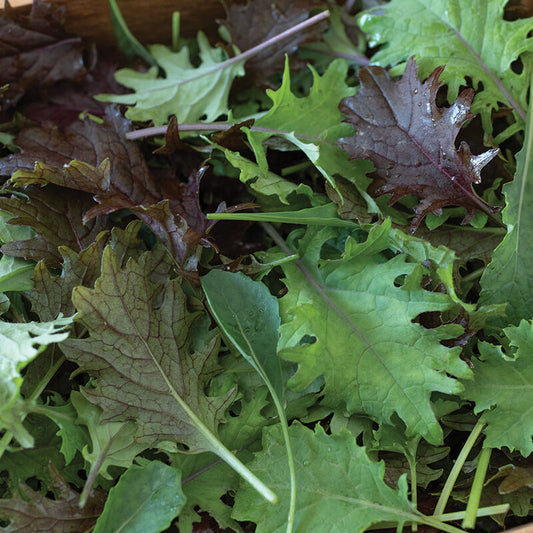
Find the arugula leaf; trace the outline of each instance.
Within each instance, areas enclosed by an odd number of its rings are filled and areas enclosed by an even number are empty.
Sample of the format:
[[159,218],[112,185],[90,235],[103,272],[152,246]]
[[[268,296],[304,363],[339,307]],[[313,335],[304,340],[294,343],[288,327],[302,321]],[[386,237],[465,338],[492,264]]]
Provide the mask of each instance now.
[[191,62],[189,47],[183,46],[178,53],[163,45],[153,45],[148,47],[149,53],[165,73],[164,78],[158,75],[159,68],[155,65],[146,72],[139,72],[127,68],[118,70],[115,74],[117,82],[135,91],[131,94],[101,94],[96,97],[101,101],[130,105],[125,116],[136,121],[152,121],[156,126],[166,123],[171,115],[176,115],[179,123],[196,122],[201,119],[210,122],[229,111],[227,102],[230,89],[235,77],[245,75],[241,61],[224,68],[217,68],[227,57],[222,48],[212,48],[204,33],[200,31],[197,36],[197,43],[199,48],[200,64],[196,69]]
[[285,395],[285,381],[276,351],[278,340],[280,323],[278,301],[269,292],[267,287],[260,282],[255,282],[241,273],[234,273],[217,270],[212,270],[202,278],[202,286],[211,311],[224,332],[245,358],[271,387],[282,403]]
[[280,299],[281,323],[280,357],[299,363],[298,370],[288,386],[302,391],[321,375],[325,377],[324,405],[370,416],[379,422],[388,423],[395,412],[406,423],[406,436],[420,435],[433,444],[441,444],[442,432],[429,399],[433,390],[451,394],[460,392],[463,386],[451,376],[468,379],[471,374],[466,364],[458,358],[458,349],[445,348],[440,341],[462,334],[462,328],[451,324],[427,330],[414,320],[421,312],[444,311],[452,307],[453,299],[447,294],[430,292],[421,288],[422,267],[408,261],[408,257],[402,253],[386,261],[381,253],[389,249],[390,222],[371,229],[366,242],[358,244],[353,238],[347,238],[344,253],[340,259],[320,259],[320,251],[326,241],[336,236],[331,228],[309,229],[298,245],[297,252],[330,301],[326,301],[308,282],[296,265],[288,263],[282,265],[289,293]]
[[507,447],[511,450],[519,450],[525,458],[533,451],[533,336],[533,323],[523,320],[518,327],[504,327],[504,333],[516,351],[514,358],[505,355],[500,347],[482,341],[479,345],[481,360],[475,363],[474,380],[464,383],[465,389],[461,397],[475,402],[475,413],[483,412],[481,420],[486,422],[484,446],[496,448]]
[[517,125],[498,136],[500,141],[511,135],[525,124],[527,106],[527,91],[532,69],[531,61],[523,61],[523,70],[519,73],[513,72],[512,63],[520,58],[525,58],[525,53],[533,51],[533,38],[528,35],[533,29],[533,18],[527,18],[510,22],[503,19],[503,10],[508,0],[394,0],[385,6],[372,9],[360,16],[361,29],[368,33],[373,44],[384,44],[372,58],[373,63],[384,67],[405,61],[414,54],[420,63],[421,76],[425,77],[440,65],[447,65],[441,77],[448,86],[448,99],[450,103],[456,100],[461,86],[468,85],[466,77],[471,78],[477,93],[472,107],[473,113],[480,113],[485,131],[492,132],[491,112],[500,107],[500,102],[512,108]]
[[[374,523],[391,522],[400,527],[407,521],[421,522],[420,517],[408,500],[405,478],[401,478],[398,490],[391,489],[383,480],[384,464],[372,462],[363,448],[356,444],[355,437],[345,430],[338,435],[327,436],[319,424],[313,431],[296,422],[289,428],[291,440],[298,443],[295,452],[297,483],[299,488],[294,529],[298,531],[312,531],[316,533],[343,533],[347,531],[362,532]],[[257,533],[280,533],[286,531],[285,519],[289,498],[289,487],[283,438],[277,425],[264,429],[263,450],[255,455],[251,466],[275,487],[280,495],[280,508],[268,507],[259,500],[248,487],[243,487],[237,492],[233,516],[236,520],[250,520],[257,523]]]
[[132,465],[121,477],[116,486],[111,489],[103,510],[95,525],[94,533],[104,533],[123,530],[133,533],[158,533],[168,528],[185,503],[185,497],[181,488],[181,477],[177,470],[158,461],[154,460],[143,466]]
[[533,199],[533,111],[531,105],[528,112],[525,143],[516,157],[517,165],[514,180],[502,187],[507,201],[501,217],[507,226],[507,234],[492,254],[492,260],[483,273],[481,283],[480,305],[487,304],[507,303],[506,314],[507,322],[501,319],[497,322],[500,327],[510,323],[516,325],[523,319],[530,319],[533,315],[533,285],[530,274],[530,267],[533,254],[533,238],[531,230],[533,226],[533,212],[528,206]]

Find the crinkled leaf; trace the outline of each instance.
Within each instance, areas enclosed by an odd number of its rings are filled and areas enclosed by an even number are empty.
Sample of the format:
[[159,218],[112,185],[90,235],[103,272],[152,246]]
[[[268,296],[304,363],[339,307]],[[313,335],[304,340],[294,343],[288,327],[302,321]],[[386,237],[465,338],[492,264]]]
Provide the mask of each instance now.
[[64,11],[39,0],[33,2],[31,11],[27,17],[9,8],[2,11],[0,19],[0,86],[9,84],[7,91],[0,95],[0,100],[3,108],[14,106],[28,91],[49,87],[60,80],[81,80],[87,72],[83,58],[85,46],[80,38],[69,37],[62,29],[60,23]]
[[32,439],[22,425],[20,398],[19,391],[22,380],[20,371],[43,350],[46,345],[63,341],[68,337],[67,327],[72,323],[73,317],[63,317],[51,322],[11,323],[0,321],[0,409],[0,427],[5,428],[14,433],[14,437],[24,446],[31,446]]
[[[235,77],[245,74],[241,61],[221,69],[215,68],[228,58],[223,49],[211,47],[204,33],[199,31],[197,37],[201,64],[197,68],[191,64],[189,48],[185,45],[177,52],[173,52],[169,47],[162,45],[153,45],[148,48],[150,54],[160,67],[154,66],[146,72],[140,72],[127,68],[118,70],[115,74],[117,82],[136,92],[122,95],[100,94],[98,100],[130,105],[125,116],[136,121],[152,121],[157,125],[165,124],[170,116],[176,115],[179,123],[196,122],[201,119],[210,122],[229,111],[227,102],[230,89]],[[159,67],[165,71],[165,77],[158,76]]]
[[[222,23],[230,33],[232,41],[242,52],[252,48],[306,20],[310,11],[320,4],[315,0],[277,0],[273,2],[269,0],[250,0],[243,4],[232,2],[229,6],[225,5],[227,17]],[[254,85],[268,83],[268,78],[283,69],[286,54],[293,54],[303,42],[318,40],[326,24],[322,23],[298,32],[287,38],[279,41],[268,48],[249,59],[246,64],[247,77]],[[300,68],[304,66],[302,61],[291,61],[295,67]]]
[[484,342],[479,345],[481,359],[475,362],[473,381],[465,382],[465,390],[462,394],[463,398],[475,402],[475,413],[484,412],[480,420],[486,423],[484,446],[495,448],[507,447],[512,450],[518,450],[526,458],[533,450],[533,326],[531,322],[523,320],[518,327],[505,327],[504,331],[512,346],[516,347],[515,359],[504,355],[499,347]]
[[[198,204],[198,189],[204,170],[193,171],[185,183],[173,175],[167,175],[164,179],[149,170],[144,157],[137,144],[124,139],[130,124],[112,109],[107,115],[105,124],[101,125],[88,120],[60,129],[50,124],[37,128],[25,129],[17,138],[17,143],[23,151],[0,161],[0,172],[8,174],[14,172],[12,182],[22,185],[53,183],[60,186],[92,194],[98,205],[86,209],[82,219],[86,223],[95,217],[123,209],[133,210],[144,222],[148,224],[169,249],[179,264],[183,267],[206,232],[208,224]],[[52,243],[50,253],[59,254]],[[195,270],[194,261],[185,268]],[[0,207],[9,210],[2,202],[0,198]],[[68,196],[67,192],[61,191],[61,196]],[[77,151],[76,146],[82,146],[83,150]],[[68,241],[62,243],[74,248]]]
[[[146,244],[138,237],[142,225],[139,220],[134,220],[123,230],[117,227],[113,228],[110,232],[101,232],[90,246],[78,253],[66,247],[58,247],[62,258],[62,271],[60,275],[54,275],[41,261],[36,265],[34,279],[35,288],[29,295],[32,305],[32,310],[38,314],[41,320],[54,320],[59,314],[70,315],[76,311],[72,300],[72,292],[74,288],[81,285],[92,288],[101,271],[101,257],[106,244],[110,244],[114,251],[119,265],[124,265],[129,257],[138,258],[146,249]],[[156,282],[166,279],[172,266],[165,250],[159,244],[152,249],[151,258],[153,268],[151,275],[151,280]]]
[[194,452],[212,449],[199,427],[200,423],[213,433],[223,418],[223,413],[234,397],[232,391],[220,397],[207,397],[203,389],[216,371],[217,338],[191,349],[191,331],[199,316],[188,313],[185,296],[177,279],[169,282],[165,289],[162,303],[157,303],[161,288],[150,281],[151,263],[149,254],[142,255],[138,262],[130,259],[122,270],[110,246],[103,251],[102,274],[93,288],[77,287],[73,292],[73,301],[78,311],[77,320],[87,328],[90,338],[71,340],[64,345],[64,353],[85,371],[97,378],[94,387],[85,387],[82,392],[90,401],[103,409],[103,422],[135,420],[138,425],[137,440],[150,446],[169,440],[185,444]]
[[361,87],[355,95],[343,99],[339,107],[356,131],[356,136],[341,139],[338,144],[353,158],[366,158],[373,162],[375,167],[375,177],[369,191],[375,195],[392,194],[391,204],[410,193],[418,195],[420,202],[416,206],[411,228],[414,232],[424,216],[431,212],[440,215],[443,207],[451,205],[463,206],[468,211],[463,223],[469,222],[479,207],[495,212],[472,191],[472,184],[481,182],[480,171],[499,151],[494,149],[473,157],[467,143],[462,142],[458,151],[455,147],[455,139],[463,123],[473,116],[469,111],[473,90],[464,90],[450,108],[437,108],[435,99],[439,86],[438,79],[444,67],[436,68],[423,85],[418,79],[416,63],[411,58],[400,80],[394,81],[382,67],[366,67],[360,71]]
[[44,261],[49,267],[60,267],[61,255],[57,247],[65,246],[78,251],[84,249],[92,243],[100,232],[109,226],[109,222],[102,217],[97,217],[83,224],[83,214],[94,204],[89,195],[50,186],[44,189],[33,188],[26,191],[28,200],[14,196],[10,198],[0,198],[0,208],[12,214],[9,224],[32,228],[36,234],[33,238],[8,242],[2,245],[1,251],[6,255]]
[[340,137],[352,134],[354,130],[348,125],[341,122],[343,117],[337,107],[341,98],[354,95],[355,89],[346,85],[346,78],[348,67],[346,61],[338,59],[331,62],[325,73],[321,76],[310,66],[313,76],[313,85],[308,96],[299,98],[290,91],[290,73],[287,64],[285,68],[282,86],[276,91],[268,90],[267,92],[273,103],[272,108],[255,122],[256,127],[265,128],[274,132],[251,131],[243,127],[253,148],[259,166],[265,173],[269,171],[263,143],[274,136],[279,136],[291,142],[304,152],[331,185],[335,186],[332,176],[337,173],[348,178],[354,178],[362,175],[371,169],[369,163],[348,161],[348,157],[335,143]]
[[501,103],[512,108],[519,123],[517,127],[523,127],[527,105],[527,90],[532,68],[531,62],[523,61],[523,70],[519,73],[512,70],[513,63],[528,52],[533,51],[533,39],[529,34],[533,28],[533,18],[511,21],[503,19],[503,10],[508,0],[395,0],[383,7],[375,8],[361,16],[361,26],[375,44],[384,44],[372,58],[372,62],[384,67],[405,61],[414,54],[420,59],[422,76],[427,76],[440,65],[447,65],[441,77],[448,86],[448,98],[450,103],[455,102],[461,86],[468,85],[467,78],[471,79],[477,92],[472,111],[481,114],[485,131],[492,132],[491,112],[500,107]]
[[405,423],[407,436],[420,435],[433,444],[441,444],[442,432],[429,399],[434,390],[449,394],[461,392],[463,386],[451,376],[467,378],[471,375],[466,364],[459,359],[458,350],[446,348],[440,341],[459,335],[463,329],[454,324],[427,330],[413,320],[421,313],[432,311],[444,311],[454,304],[449,295],[427,291],[421,288],[422,266],[409,262],[406,254],[399,254],[387,261],[380,253],[388,249],[390,225],[372,228],[366,242],[359,244],[349,237],[342,258],[323,260],[319,255],[324,242],[335,237],[335,231],[329,228],[308,231],[296,250],[331,302],[327,302],[309,283],[295,264],[283,264],[288,294],[279,301],[282,323],[280,344],[282,357],[299,364],[298,370],[288,385],[302,391],[321,375],[325,378],[324,405],[345,408],[350,413],[365,414],[380,422],[388,423],[395,412]]
[[143,466],[133,465],[122,475],[117,484],[110,490],[109,495],[101,515],[96,522],[94,533],[107,533],[113,531],[126,531],[130,533],[158,533],[167,529],[185,503],[185,498],[181,486],[181,475],[177,470],[158,461],[152,461]]
[[525,143],[516,157],[517,167],[513,181],[505,185],[503,189],[506,199],[506,205],[502,214],[503,221],[507,226],[507,234],[492,254],[492,260],[483,273],[481,280],[480,304],[490,304],[507,303],[505,320],[500,319],[497,323],[501,326],[510,324],[517,325],[521,319],[530,319],[533,315],[533,282],[530,273],[531,262],[533,258],[533,210],[529,207],[533,199],[533,109],[529,107]]
[[[291,440],[299,445],[295,447],[296,474],[298,491],[294,527],[295,531],[312,531],[316,533],[344,533],[348,531],[361,532],[367,529],[370,525],[386,521],[395,523],[400,527],[407,521],[420,521],[420,517],[408,500],[405,479],[400,480],[400,487],[396,491],[383,482],[384,464],[372,462],[363,448],[357,445],[355,437],[347,431],[332,436],[326,435],[319,424],[314,431],[294,422],[289,429]],[[257,498],[249,487],[244,486],[237,492],[233,516],[238,520],[250,520],[257,523],[257,533],[280,533],[286,530],[286,515],[289,503],[289,478],[286,466],[286,454],[280,428],[274,426],[264,429],[263,450],[255,455],[250,465],[268,480],[280,496],[280,505],[274,506],[266,505]]]
[[18,492],[10,499],[0,499],[0,517],[8,519],[11,524],[1,529],[7,533],[77,533],[91,529],[94,525],[103,507],[104,501],[104,495],[100,492],[95,492],[82,510],[78,505],[79,493],[75,492],[61,476],[55,467],[50,466],[52,481],[51,487],[58,495],[53,499],[32,490],[26,484],[20,484]]

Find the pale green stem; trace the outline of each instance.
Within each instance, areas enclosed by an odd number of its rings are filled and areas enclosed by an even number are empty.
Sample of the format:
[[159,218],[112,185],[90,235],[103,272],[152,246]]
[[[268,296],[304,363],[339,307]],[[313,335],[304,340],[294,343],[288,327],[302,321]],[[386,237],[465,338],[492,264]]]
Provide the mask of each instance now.
[[[488,516],[492,516],[507,513],[510,507],[510,504],[502,504],[480,508],[477,511],[477,517]],[[454,521],[463,520],[466,515],[466,511],[461,511],[457,512],[447,513],[436,516],[432,517],[442,521]]]
[[461,281],[463,282],[467,282],[474,281],[479,278],[480,278],[483,273],[485,269],[484,267],[478,269],[463,277]]
[[178,49],[179,40],[180,34],[180,13],[177,11],[172,13],[172,49],[175,53]]
[[270,392],[280,419],[280,423],[285,443],[286,448],[290,479],[290,502],[286,529],[287,533],[292,533],[294,526],[294,522],[296,507],[296,476],[294,458],[290,438],[288,431],[288,425],[284,409],[279,400],[269,380],[265,375],[267,387],[268,387]]
[[[416,510],[417,506],[417,481],[416,464],[416,460],[411,457],[408,457],[409,467],[410,467],[411,485],[411,500]],[[411,526],[412,531],[418,531],[418,524],[414,521]]]
[[479,505],[487,470],[488,469],[492,448],[483,448],[480,455],[467,505],[465,518],[462,523],[462,527],[465,529],[473,529],[475,526]]
[[435,508],[434,515],[432,516],[443,515],[447,503],[460,472],[469,454],[481,432],[485,424],[479,420],[472,430],[461,451],[447,479]]

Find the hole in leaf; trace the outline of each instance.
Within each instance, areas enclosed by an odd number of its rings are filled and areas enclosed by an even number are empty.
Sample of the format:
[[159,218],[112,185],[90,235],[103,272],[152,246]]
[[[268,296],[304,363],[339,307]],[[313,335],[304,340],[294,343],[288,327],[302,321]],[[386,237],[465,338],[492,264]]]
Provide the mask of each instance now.
[[517,74],[521,74],[524,68],[524,67],[523,63],[520,58],[518,58],[518,59],[512,62],[511,65],[511,70]]
[[308,335],[304,335],[300,340],[299,344],[300,346],[305,345],[311,345],[317,342],[317,338],[314,336]]
[[402,274],[398,276],[397,276],[394,281],[394,285],[397,287],[402,287],[405,283],[406,278],[406,274]]

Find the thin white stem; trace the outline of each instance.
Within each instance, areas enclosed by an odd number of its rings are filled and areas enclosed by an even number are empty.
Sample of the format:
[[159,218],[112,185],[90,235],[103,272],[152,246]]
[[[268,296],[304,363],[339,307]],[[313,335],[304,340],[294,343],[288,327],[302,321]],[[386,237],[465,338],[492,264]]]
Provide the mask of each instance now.
[[[182,124],[177,126],[178,131],[226,131],[236,124],[226,123],[218,123],[200,123]],[[129,140],[134,140],[166,134],[168,126],[164,124],[163,126],[151,127],[137,130],[126,133],[125,137]],[[252,131],[263,132],[275,134],[288,134],[292,132],[289,132],[256,126],[252,126],[248,128]],[[310,136],[299,134],[294,134],[296,137],[313,141],[319,141],[319,137]]]
[[202,77],[223,69],[227,68],[232,65],[241,61],[245,62],[250,58],[255,55],[274,44],[303,30],[329,17],[331,13],[327,10],[326,10],[304,21],[281,33],[261,43],[238,55],[223,62],[208,70],[196,76],[183,81],[188,83],[189,82],[194,81]]

